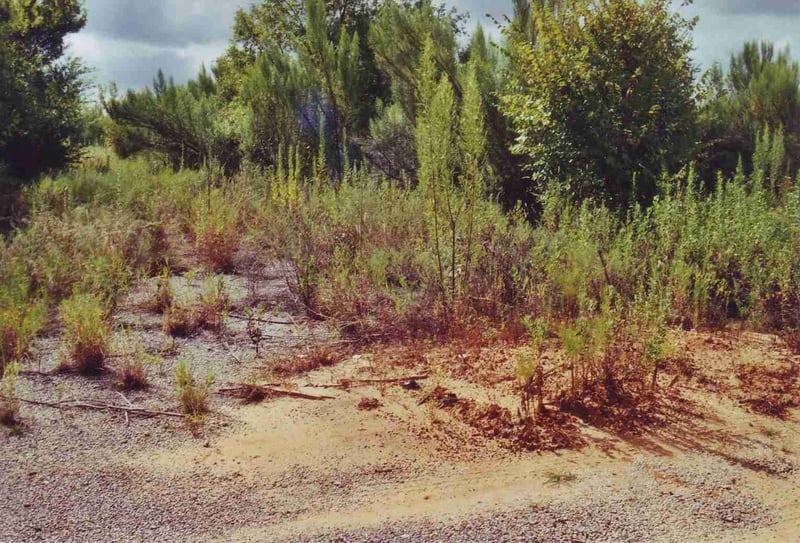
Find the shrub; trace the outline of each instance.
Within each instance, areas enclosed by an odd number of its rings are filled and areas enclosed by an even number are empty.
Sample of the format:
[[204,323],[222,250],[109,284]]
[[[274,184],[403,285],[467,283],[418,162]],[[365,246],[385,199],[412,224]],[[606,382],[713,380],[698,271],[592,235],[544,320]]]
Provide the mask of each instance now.
[[188,337],[197,330],[200,325],[197,314],[194,308],[187,308],[174,303],[164,311],[162,319],[162,329],[167,335],[178,337]]
[[165,267],[162,272],[157,281],[156,292],[152,304],[152,309],[158,313],[163,313],[174,305],[175,301],[169,269]]
[[0,383],[0,424],[8,426],[13,426],[18,423],[19,401],[17,394],[16,380],[18,375],[19,368],[17,363],[10,363],[5,366],[3,370],[3,377]]
[[189,367],[185,360],[180,360],[175,370],[175,381],[176,393],[182,409],[184,413],[188,416],[194,417],[201,416],[208,412],[208,396],[214,380],[213,374],[209,374],[202,383],[197,383],[192,371]]
[[520,409],[521,419],[544,413],[545,409],[544,402],[544,372],[541,359],[544,349],[548,331],[546,321],[540,318],[532,321],[529,317],[524,320],[524,325],[529,337],[529,352],[518,357],[515,368],[515,373],[518,381],[517,385],[520,396]]
[[105,359],[107,355],[110,330],[107,320],[107,309],[101,298],[91,295],[77,294],[61,302],[59,310],[61,319],[65,327],[64,340],[68,350],[70,360],[79,371],[86,373],[96,372],[103,369]]

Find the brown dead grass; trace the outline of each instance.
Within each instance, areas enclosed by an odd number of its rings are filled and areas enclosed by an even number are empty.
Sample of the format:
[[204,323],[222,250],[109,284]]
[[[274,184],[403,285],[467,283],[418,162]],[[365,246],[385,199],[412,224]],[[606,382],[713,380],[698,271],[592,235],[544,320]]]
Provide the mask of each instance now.
[[1,373],[6,364],[12,361],[17,353],[17,335],[15,330],[9,326],[2,326],[0,329],[0,371]]
[[510,410],[494,403],[486,404],[480,403],[470,398],[461,398],[445,388],[438,386],[424,400],[428,402],[432,402],[440,408],[448,412],[456,419],[475,429],[485,438],[498,441],[504,447],[514,450],[541,451],[552,451],[562,449],[576,449],[582,447],[585,443],[572,417],[557,411],[548,411],[535,419],[515,417]]
[[787,417],[789,409],[800,406],[800,383],[797,378],[800,374],[800,367],[792,361],[787,361],[774,365],[765,366],[749,364],[742,365],[737,368],[736,375],[740,383],[739,401],[754,412],[783,419]]
[[123,390],[139,390],[147,388],[148,384],[147,374],[143,362],[136,360],[128,360],[123,366],[120,373],[120,378],[116,386]]
[[335,365],[347,356],[347,350],[341,347],[328,345],[318,345],[312,347],[289,358],[275,361],[269,367],[270,371],[277,375],[286,376],[307,373],[323,367],[329,367]]
[[357,405],[358,410],[367,411],[373,410],[378,408],[382,405],[380,401],[376,398],[372,398],[362,397]]
[[162,326],[164,333],[174,337],[188,337],[194,333],[201,325],[196,312],[193,308],[187,308],[176,305],[172,305],[163,313]]
[[233,267],[233,261],[240,242],[238,236],[228,232],[217,232],[210,230],[200,233],[196,240],[196,246],[199,258],[204,265],[210,270],[218,272],[230,271]]

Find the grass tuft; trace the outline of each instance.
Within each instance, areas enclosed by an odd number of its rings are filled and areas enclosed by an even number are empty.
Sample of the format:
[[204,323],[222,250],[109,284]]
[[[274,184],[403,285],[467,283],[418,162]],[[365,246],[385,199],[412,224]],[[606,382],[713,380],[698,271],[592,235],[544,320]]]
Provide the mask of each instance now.
[[18,418],[20,403],[17,394],[17,379],[19,368],[18,363],[11,363],[6,365],[3,371],[2,381],[0,381],[0,424],[11,428],[16,427],[19,423]]
[[81,373],[94,373],[102,370],[108,351],[108,346],[110,335],[110,328],[107,322],[107,310],[102,300],[96,296],[81,294],[77,294],[63,301],[60,306],[60,316],[65,327],[64,338],[70,361]]
[[201,417],[209,411],[208,400],[211,386],[214,380],[213,374],[209,374],[202,383],[198,383],[192,371],[185,360],[180,360],[174,372],[176,393],[182,410],[188,417]]
[[120,378],[117,384],[120,389],[125,390],[139,390],[147,388],[149,384],[145,367],[141,360],[127,360],[123,366],[120,373]]

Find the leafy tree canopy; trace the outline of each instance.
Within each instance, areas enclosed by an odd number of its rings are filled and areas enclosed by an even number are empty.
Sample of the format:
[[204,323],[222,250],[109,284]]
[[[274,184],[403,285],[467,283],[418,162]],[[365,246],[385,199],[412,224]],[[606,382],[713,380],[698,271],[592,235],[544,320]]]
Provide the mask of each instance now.
[[693,96],[694,68],[689,56],[693,45],[688,34],[693,24],[671,11],[669,0],[576,0],[572,2],[532,2],[521,16],[508,33],[513,84],[503,97],[503,108],[518,133],[513,150],[529,158],[533,180],[540,185],[557,180],[564,189],[578,198],[596,197],[620,206],[634,200],[647,201],[654,195],[663,170],[674,170],[691,156],[694,141],[695,107]]
[[78,158],[80,141],[82,136],[81,113],[84,69],[77,59],[64,58],[64,37],[78,31],[85,25],[86,17],[78,0],[0,0],[0,118],[4,119],[0,131],[0,173],[4,170],[9,175],[28,180],[45,171],[62,167]]

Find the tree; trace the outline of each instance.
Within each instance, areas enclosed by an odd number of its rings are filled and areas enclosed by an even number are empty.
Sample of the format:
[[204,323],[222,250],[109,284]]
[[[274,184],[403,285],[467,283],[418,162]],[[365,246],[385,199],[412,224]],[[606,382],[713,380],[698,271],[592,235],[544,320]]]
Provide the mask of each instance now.
[[78,60],[64,57],[64,37],[79,30],[85,25],[86,17],[78,0],[0,0],[0,117],[3,121],[0,131],[0,169],[13,176],[28,180],[47,170],[62,168],[79,157],[82,133],[81,114],[84,69]]
[[322,0],[267,0],[237,13],[232,44],[226,54],[218,60],[215,70],[223,99],[248,113],[250,123],[247,141],[250,157],[262,164],[271,165],[277,161],[277,148],[291,146],[301,140],[306,149],[325,144],[331,173],[341,174],[348,149],[347,137],[367,131],[378,92],[375,86],[375,73],[365,38],[376,3],[365,0],[326,1]]
[[789,156],[796,156],[800,142],[800,69],[797,62],[792,60],[788,48],[777,53],[773,44],[768,42],[747,42],[739,53],[732,55],[728,74],[724,73],[719,63],[714,65],[704,74],[700,87],[701,102],[700,106],[703,148],[700,156],[705,176],[711,178],[719,169],[728,175],[735,170],[740,158],[749,166],[755,149],[756,140],[765,129],[781,130],[785,132]]
[[202,68],[196,79],[190,81],[185,85],[177,85],[160,71],[154,81],[151,89],[147,88],[140,91],[130,91],[121,99],[113,94],[102,102],[110,118],[116,124],[110,129],[109,138],[116,152],[122,157],[147,149],[163,152],[175,168],[185,167],[198,168],[215,160],[227,172],[235,171],[239,165],[239,153],[238,136],[221,118],[222,105],[214,79]]
[[531,25],[523,25],[524,32],[511,30],[508,34],[512,84],[502,97],[502,107],[517,134],[513,150],[529,158],[532,178],[540,189],[549,180],[559,181],[563,189],[578,199],[594,197],[620,207],[632,201],[648,202],[655,194],[663,170],[673,171],[691,156],[694,141],[695,107],[693,96],[694,68],[689,56],[693,45],[689,36],[692,23],[671,12],[669,0],[575,0],[571,2],[533,2],[530,6]]

